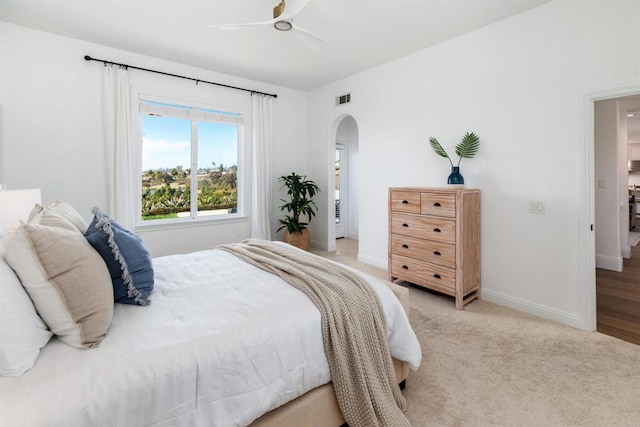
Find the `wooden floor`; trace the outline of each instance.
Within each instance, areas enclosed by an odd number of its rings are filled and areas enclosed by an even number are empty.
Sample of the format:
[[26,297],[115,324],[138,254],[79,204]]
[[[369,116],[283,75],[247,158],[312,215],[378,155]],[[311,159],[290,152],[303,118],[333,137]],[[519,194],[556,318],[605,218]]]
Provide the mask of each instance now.
[[599,332],[619,338],[640,345],[640,244],[631,248],[631,259],[624,259],[623,273],[600,269],[596,269],[597,326]]

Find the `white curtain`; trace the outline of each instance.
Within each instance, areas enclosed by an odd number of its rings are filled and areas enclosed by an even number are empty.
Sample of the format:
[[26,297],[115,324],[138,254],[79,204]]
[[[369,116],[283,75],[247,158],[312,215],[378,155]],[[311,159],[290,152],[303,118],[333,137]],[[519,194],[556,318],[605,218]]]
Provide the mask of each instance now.
[[272,179],[272,147],[273,143],[272,128],[272,97],[258,94],[252,94],[252,108],[253,130],[252,140],[253,144],[252,157],[253,168],[252,181],[251,237],[260,239],[271,240],[271,223]]
[[109,215],[124,227],[133,230],[135,223],[135,191],[133,187],[133,147],[131,135],[131,106],[130,89],[127,69],[119,66],[107,65],[103,67],[102,81],[103,127],[107,169],[108,205]]

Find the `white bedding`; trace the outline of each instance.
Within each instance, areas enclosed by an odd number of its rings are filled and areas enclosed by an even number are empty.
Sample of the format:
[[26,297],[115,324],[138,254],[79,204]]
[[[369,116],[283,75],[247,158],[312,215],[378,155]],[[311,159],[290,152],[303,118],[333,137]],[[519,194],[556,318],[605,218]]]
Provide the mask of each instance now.
[[[263,414],[330,380],[329,371],[323,348],[319,312],[306,296],[277,277],[247,264],[227,252],[214,250],[154,259],[156,282],[151,305],[146,307],[116,304],[112,326],[99,348],[88,350],[75,349],[54,338],[43,349],[33,369],[18,378],[0,377],[0,426],[174,426],[199,425],[228,427],[247,425]],[[399,301],[382,282],[364,274],[381,297],[386,317],[391,354],[416,369],[421,361],[421,349]]]

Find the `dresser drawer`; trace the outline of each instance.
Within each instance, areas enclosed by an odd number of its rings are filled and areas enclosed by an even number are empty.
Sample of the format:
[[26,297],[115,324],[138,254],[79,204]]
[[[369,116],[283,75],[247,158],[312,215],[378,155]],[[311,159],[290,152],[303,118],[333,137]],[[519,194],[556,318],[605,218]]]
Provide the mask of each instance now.
[[453,269],[397,255],[392,255],[391,260],[392,276],[398,278],[420,285],[427,286],[436,290],[448,293],[455,292],[455,270]]
[[427,192],[423,192],[421,195],[421,214],[455,218],[456,214],[456,202],[455,195],[451,194],[444,194]]
[[447,243],[455,243],[455,229],[456,223],[454,219],[448,219],[437,217],[422,216],[396,213],[391,213],[391,230],[392,234],[398,234],[413,237],[432,240]]
[[390,205],[391,211],[411,213],[420,213],[421,207],[421,197],[419,192],[401,191],[391,191],[390,200]]
[[455,268],[455,246],[451,244],[405,236],[396,234],[392,234],[391,239],[391,253],[425,261],[436,264],[452,268]]

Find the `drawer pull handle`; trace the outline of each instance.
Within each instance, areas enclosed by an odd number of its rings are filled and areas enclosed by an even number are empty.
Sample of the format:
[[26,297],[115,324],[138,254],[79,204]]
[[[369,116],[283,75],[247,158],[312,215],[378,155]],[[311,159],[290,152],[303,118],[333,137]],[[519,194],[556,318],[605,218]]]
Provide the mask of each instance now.
[[436,207],[441,207],[441,204],[439,202],[435,202],[433,205]]
[[406,244],[404,244],[403,243],[402,248],[407,249],[410,247]]
[[406,200],[402,200],[401,204],[402,203],[403,204],[407,204],[410,203]]
[[440,275],[436,273],[436,274],[433,275],[433,277],[437,279],[441,279],[441,276]]
[[438,228],[434,228],[433,231],[437,233],[439,233],[442,231]]
[[434,251],[433,254],[437,256],[441,256],[441,252],[439,251]]
[[408,228],[410,226],[406,223],[404,223],[403,222],[402,227]]
[[409,268],[407,265],[403,265],[402,268],[406,270],[410,269]]

